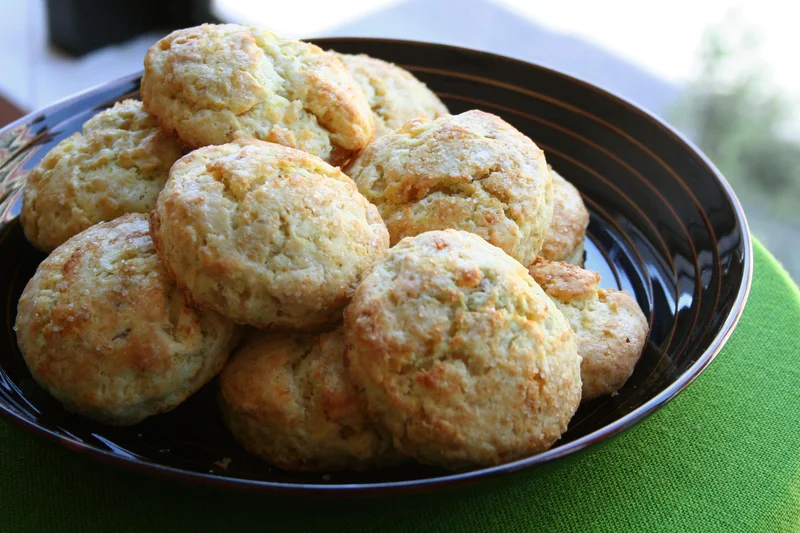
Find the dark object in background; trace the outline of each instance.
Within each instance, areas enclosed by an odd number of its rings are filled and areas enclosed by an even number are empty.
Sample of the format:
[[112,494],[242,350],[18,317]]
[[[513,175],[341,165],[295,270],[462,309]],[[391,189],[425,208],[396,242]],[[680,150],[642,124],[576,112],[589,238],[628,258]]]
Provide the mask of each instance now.
[[0,127],[4,126],[25,115],[25,113],[18,107],[9,101],[0,94]]
[[117,1],[95,0],[47,0],[48,39],[50,44],[71,55],[77,57],[107,45],[121,42],[150,31],[161,30],[169,31],[180,28],[193,26],[208,22],[220,22],[211,12],[211,0],[121,0]]

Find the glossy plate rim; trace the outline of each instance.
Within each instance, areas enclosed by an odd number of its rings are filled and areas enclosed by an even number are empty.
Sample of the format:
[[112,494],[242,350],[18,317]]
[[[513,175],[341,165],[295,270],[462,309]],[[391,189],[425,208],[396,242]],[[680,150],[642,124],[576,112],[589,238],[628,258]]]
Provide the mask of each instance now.
[[[742,234],[743,246],[743,278],[730,311],[709,346],[690,367],[661,392],[631,412],[587,435],[539,454],[512,462],[485,468],[422,479],[388,482],[340,484],[287,483],[230,477],[218,473],[207,474],[124,457],[73,440],[24,419],[0,401],[0,417],[33,434],[38,435],[69,449],[126,469],[185,482],[243,491],[265,491],[296,495],[359,495],[382,494],[400,491],[427,491],[437,488],[474,483],[486,479],[523,470],[573,454],[616,435],[657,411],[692,383],[708,366],[720,352],[729,339],[741,317],[751,289],[753,274],[753,251],[751,235],[743,208],[732,188],[719,170],[690,140],[655,114],[608,90],[579,78],[542,65],[506,56],[468,48],[423,41],[361,37],[309,38],[311,42],[333,47],[338,42],[354,42],[396,44],[401,46],[422,45],[479,55],[495,60],[509,61],[544,71],[600,93],[639,114],[673,136],[695,156],[717,181],[729,202]],[[119,84],[141,78],[142,71],[103,83],[58,101],[23,117],[0,129],[0,136],[17,127],[33,122],[36,117],[53,111]]]

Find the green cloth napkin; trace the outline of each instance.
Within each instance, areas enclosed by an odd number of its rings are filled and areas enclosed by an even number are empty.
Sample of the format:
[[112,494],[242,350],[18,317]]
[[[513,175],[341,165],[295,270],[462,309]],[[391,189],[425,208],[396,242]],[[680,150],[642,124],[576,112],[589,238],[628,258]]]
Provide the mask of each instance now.
[[615,438],[577,454],[536,469],[469,487],[428,494],[386,498],[317,500],[234,493],[185,485],[108,467],[30,435],[6,423],[0,423],[0,530],[17,532],[84,531],[372,531],[408,533],[442,531],[663,531],[740,532],[800,531],[800,293],[781,267],[760,244],[755,245],[755,277],[749,302],[737,330],[723,352],[698,380],[660,411]]

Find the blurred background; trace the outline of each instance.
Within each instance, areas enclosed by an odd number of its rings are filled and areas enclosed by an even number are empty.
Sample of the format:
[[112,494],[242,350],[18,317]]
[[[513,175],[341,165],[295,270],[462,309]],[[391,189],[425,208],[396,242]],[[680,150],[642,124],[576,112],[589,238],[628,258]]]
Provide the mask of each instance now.
[[439,42],[484,50],[538,63],[575,75],[635,102],[670,122],[695,142],[723,172],[743,202],[751,229],[784,264],[796,281],[800,276],[800,183],[800,70],[797,58],[800,47],[797,25],[800,4],[774,0],[641,2],[612,0],[593,2],[513,0],[300,0],[292,2],[266,2],[262,0],[122,0],[115,2],[95,0],[0,0],[0,63],[5,67],[0,79],[0,125],[91,86],[141,70],[143,57],[150,45],[172,29],[208,22],[250,22],[296,37],[347,36],[389,37]]

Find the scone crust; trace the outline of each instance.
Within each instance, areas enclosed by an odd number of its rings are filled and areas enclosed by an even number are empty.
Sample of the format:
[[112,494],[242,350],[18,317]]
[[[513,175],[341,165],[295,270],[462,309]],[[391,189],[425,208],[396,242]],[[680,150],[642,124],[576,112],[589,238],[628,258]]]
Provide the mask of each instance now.
[[533,142],[497,116],[474,110],[459,115],[443,117],[432,121],[416,120],[375,140],[344,171],[356,181],[360,191],[378,208],[389,230],[392,246],[403,238],[432,230],[456,229],[474,232],[527,266],[539,252],[551,223],[553,206],[552,181],[543,153]]
[[395,458],[390,440],[382,436],[368,417],[363,402],[350,380],[344,365],[345,339],[342,325],[331,331],[320,334],[253,334],[236,353],[219,378],[220,402],[225,422],[234,435],[250,453],[261,457],[284,469],[309,471],[363,470],[387,464]]
[[583,241],[579,242],[575,248],[567,254],[567,256],[561,261],[583,268],[585,264],[585,238]]
[[71,237],[99,222],[112,220],[127,213],[146,213],[152,209],[159,193],[167,179],[170,167],[182,154],[179,141],[163,132],[159,127],[156,119],[143,110],[141,101],[125,100],[98,114],[83,125],[83,133],[77,133],[57,144],[28,175],[24,190],[21,221],[27,239],[36,247],[43,251],[50,252]]
[[320,159],[295,149],[251,139],[242,139],[232,143],[198,149],[177,162],[151,216],[151,230],[156,247],[166,267],[196,305],[216,311],[238,322],[258,327],[300,330],[318,329],[336,322],[365,271],[388,248],[388,233],[376,209],[358,191],[351,179]]
[[344,315],[348,345],[346,357],[353,382],[364,390],[370,416],[392,436],[396,450],[423,462],[453,468],[501,463],[546,450],[561,436],[580,401],[580,361],[573,333],[559,311],[518,262],[474,234],[461,231],[433,231],[400,241],[375,267],[358,288]]
[[238,339],[238,328],[230,321],[214,313],[197,311],[186,305],[176,286],[161,265],[151,241],[146,215],[129,214],[110,222],[98,224],[74,237],[56,249],[39,267],[25,288],[19,303],[15,329],[19,346],[34,379],[69,410],[109,424],[122,425],[134,424],[149,416],[172,409],[216,375],[221,369]]
[[543,258],[552,261],[563,261],[580,266],[583,262],[583,244],[590,217],[579,192],[575,187],[551,168],[551,174],[553,182],[553,212],[552,221],[545,238],[544,243],[539,255]]
[[582,396],[584,401],[618,391],[631,375],[642,353],[648,332],[647,319],[632,296],[623,291],[598,288],[600,278],[598,274],[564,262],[550,262],[543,259],[538,259],[530,268],[531,275],[554,301],[576,334],[581,361]]
[[394,64],[362,54],[358,55],[336,54],[340,58],[366,96],[372,111],[375,124],[375,137],[381,136],[402,126],[412,120],[420,117],[435,119],[449,114],[448,109],[431,90],[408,71]]
[[166,131],[175,133],[186,143],[194,148],[227,143],[241,137],[252,137],[304,150],[335,164],[343,161],[366,145],[373,136],[374,124],[366,97],[338,58],[314,45],[277,35],[257,26],[231,24],[205,25],[175,31],[151,47],[145,58],[141,92],[146,109],[157,116]]

